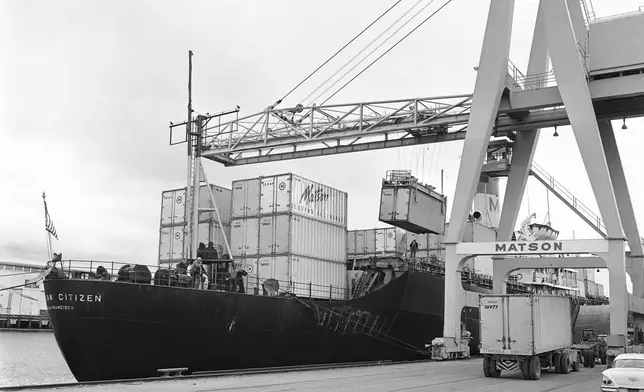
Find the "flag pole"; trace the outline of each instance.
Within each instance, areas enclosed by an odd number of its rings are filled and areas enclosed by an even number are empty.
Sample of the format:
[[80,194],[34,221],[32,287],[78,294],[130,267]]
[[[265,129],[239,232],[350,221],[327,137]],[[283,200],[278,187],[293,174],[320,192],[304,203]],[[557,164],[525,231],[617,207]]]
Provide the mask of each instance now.
[[46,196],[44,191],[43,190],[42,196],[44,204],[45,212],[45,226],[46,230],[47,240],[48,261],[51,261],[53,258],[53,249],[51,237],[51,232],[49,229],[49,225],[50,221],[46,202]]

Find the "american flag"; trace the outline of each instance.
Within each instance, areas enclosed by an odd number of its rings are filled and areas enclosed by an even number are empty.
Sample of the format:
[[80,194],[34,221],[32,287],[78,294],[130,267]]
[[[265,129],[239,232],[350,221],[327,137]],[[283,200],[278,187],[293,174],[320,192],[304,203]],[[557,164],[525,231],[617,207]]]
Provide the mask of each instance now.
[[45,221],[46,231],[53,235],[57,240],[58,238],[57,233],[55,227],[51,218],[48,212],[47,206],[45,198],[45,194],[43,191],[43,195],[42,195],[44,203],[45,213]]

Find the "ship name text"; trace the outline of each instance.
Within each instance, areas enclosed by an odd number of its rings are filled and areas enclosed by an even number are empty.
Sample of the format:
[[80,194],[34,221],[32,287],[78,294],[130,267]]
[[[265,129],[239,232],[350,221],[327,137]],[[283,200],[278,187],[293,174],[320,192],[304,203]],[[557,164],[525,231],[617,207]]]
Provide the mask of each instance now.
[[102,302],[102,294],[98,293],[89,294],[77,293],[59,293],[57,294],[47,294],[46,299],[48,301],[52,301],[56,300],[60,301],[77,302]]

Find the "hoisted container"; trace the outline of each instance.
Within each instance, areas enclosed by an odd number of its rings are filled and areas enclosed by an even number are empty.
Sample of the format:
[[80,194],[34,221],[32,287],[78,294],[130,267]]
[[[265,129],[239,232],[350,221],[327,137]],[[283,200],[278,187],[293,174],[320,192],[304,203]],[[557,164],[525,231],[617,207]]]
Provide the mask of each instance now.
[[279,292],[290,292],[300,297],[341,300],[347,298],[346,266],[344,262],[336,262],[293,255],[275,255],[277,256],[249,257],[244,257],[237,260],[248,274],[244,279],[246,293],[251,294],[257,293],[262,295],[264,291],[262,285],[267,279],[276,279],[279,284]]
[[347,222],[347,193],[291,173],[285,174],[233,181],[232,212],[233,218],[254,217],[276,214],[291,213],[319,220],[346,228]]
[[382,182],[379,218],[380,221],[403,229],[413,233],[422,234],[432,233],[437,234],[444,234],[445,213],[446,197],[434,191],[435,187],[419,183],[417,179],[411,175],[411,171],[392,170],[387,172],[387,177]]

